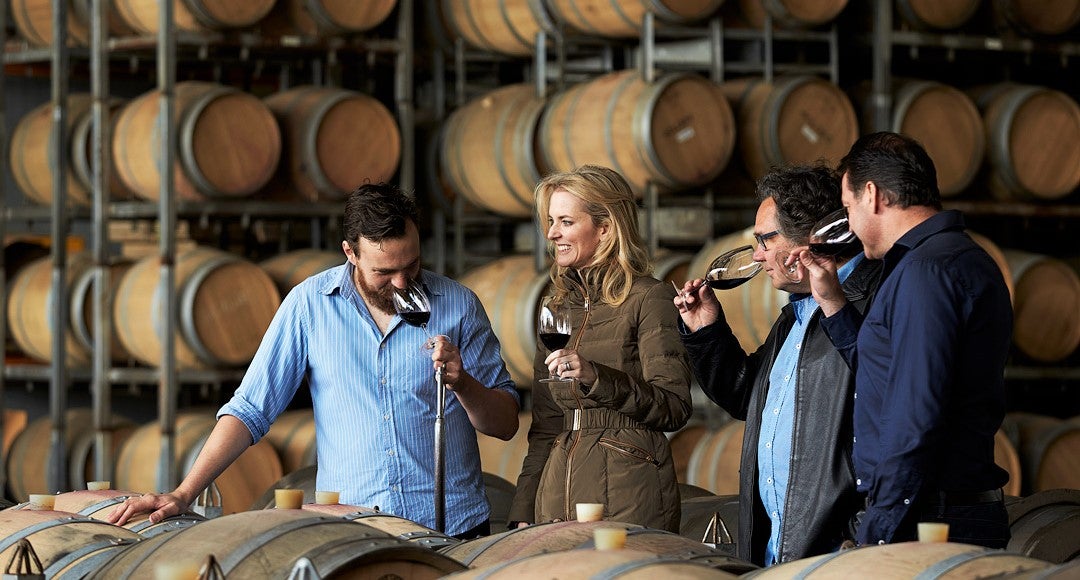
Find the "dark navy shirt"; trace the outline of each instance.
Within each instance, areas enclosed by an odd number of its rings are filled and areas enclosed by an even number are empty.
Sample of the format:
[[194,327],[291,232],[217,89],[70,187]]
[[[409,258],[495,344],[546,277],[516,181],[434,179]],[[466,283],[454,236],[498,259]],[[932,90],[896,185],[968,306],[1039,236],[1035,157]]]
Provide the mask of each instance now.
[[1012,311],[1008,290],[997,264],[964,232],[963,217],[956,211],[943,211],[931,217],[903,235],[884,256],[881,285],[861,324],[857,310],[850,305],[822,322],[824,328],[856,373],[853,461],[859,490],[867,493],[867,509],[856,539],[860,544],[889,542],[907,539],[907,529],[896,538],[899,527],[915,522],[909,511],[938,491],[984,491],[1001,487],[1009,478],[1005,471],[994,464],[994,436],[1004,417],[1004,369],[1012,328]]

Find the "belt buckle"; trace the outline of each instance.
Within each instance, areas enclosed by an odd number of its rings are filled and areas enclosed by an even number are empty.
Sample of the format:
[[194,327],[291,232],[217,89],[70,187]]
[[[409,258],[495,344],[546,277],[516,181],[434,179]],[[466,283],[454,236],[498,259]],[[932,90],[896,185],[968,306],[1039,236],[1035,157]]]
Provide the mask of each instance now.
[[576,431],[581,428],[581,409],[575,409],[574,411],[572,425],[572,430]]

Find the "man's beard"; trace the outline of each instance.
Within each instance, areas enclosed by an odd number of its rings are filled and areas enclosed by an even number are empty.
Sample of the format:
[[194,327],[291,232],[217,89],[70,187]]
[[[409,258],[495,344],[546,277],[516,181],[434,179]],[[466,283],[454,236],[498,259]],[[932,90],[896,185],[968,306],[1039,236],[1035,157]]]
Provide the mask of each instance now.
[[378,290],[368,286],[362,275],[354,269],[355,274],[355,278],[361,294],[366,303],[370,306],[390,315],[396,314],[396,310],[392,299],[393,285],[388,283],[384,288]]

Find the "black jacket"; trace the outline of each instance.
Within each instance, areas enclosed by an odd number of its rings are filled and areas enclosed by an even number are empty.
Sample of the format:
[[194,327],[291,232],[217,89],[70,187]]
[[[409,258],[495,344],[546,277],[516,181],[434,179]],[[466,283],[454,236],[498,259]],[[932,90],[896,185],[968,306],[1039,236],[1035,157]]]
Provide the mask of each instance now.
[[[819,309],[809,321],[799,363],[791,468],[786,498],[785,515],[778,553],[781,563],[834,551],[849,534],[848,521],[863,505],[863,497],[857,493],[851,457],[854,375],[821,328]],[[745,353],[723,316],[715,323],[683,336],[696,377],[706,395],[737,419],[746,420],[740,472],[740,511],[737,556],[762,566],[771,524],[758,493],[757,453],[762,411],[767,397],[771,367],[794,321],[793,306],[785,305],[764,344],[750,356]],[[848,301],[864,313],[879,282],[880,261],[864,259],[847,278],[843,286]]]

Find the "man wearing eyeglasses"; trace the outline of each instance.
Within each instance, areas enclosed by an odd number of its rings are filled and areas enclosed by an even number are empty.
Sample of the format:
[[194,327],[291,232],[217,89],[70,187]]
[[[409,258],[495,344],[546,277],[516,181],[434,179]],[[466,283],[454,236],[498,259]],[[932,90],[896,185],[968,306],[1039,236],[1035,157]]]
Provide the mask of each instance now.
[[[821,314],[801,265],[788,266],[783,258],[807,246],[810,229],[817,220],[842,206],[839,182],[833,172],[824,166],[798,166],[773,169],[758,182],[759,204],[754,229],[756,244],[754,260],[762,264],[774,287],[791,295],[763,345],[748,355],[734,335],[713,291],[699,279],[687,282],[675,301],[681,315],[682,337],[696,376],[705,394],[737,419],[746,420],[740,470],[740,507],[738,556],[763,566],[835,551],[850,537],[849,521],[864,502],[857,492],[850,457],[852,442],[851,414],[854,376],[819,325]],[[855,253],[837,257],[838,271],[849,302],[859,309],[866,306],[875,286],[881,262],[865,259],[856,245]]]

